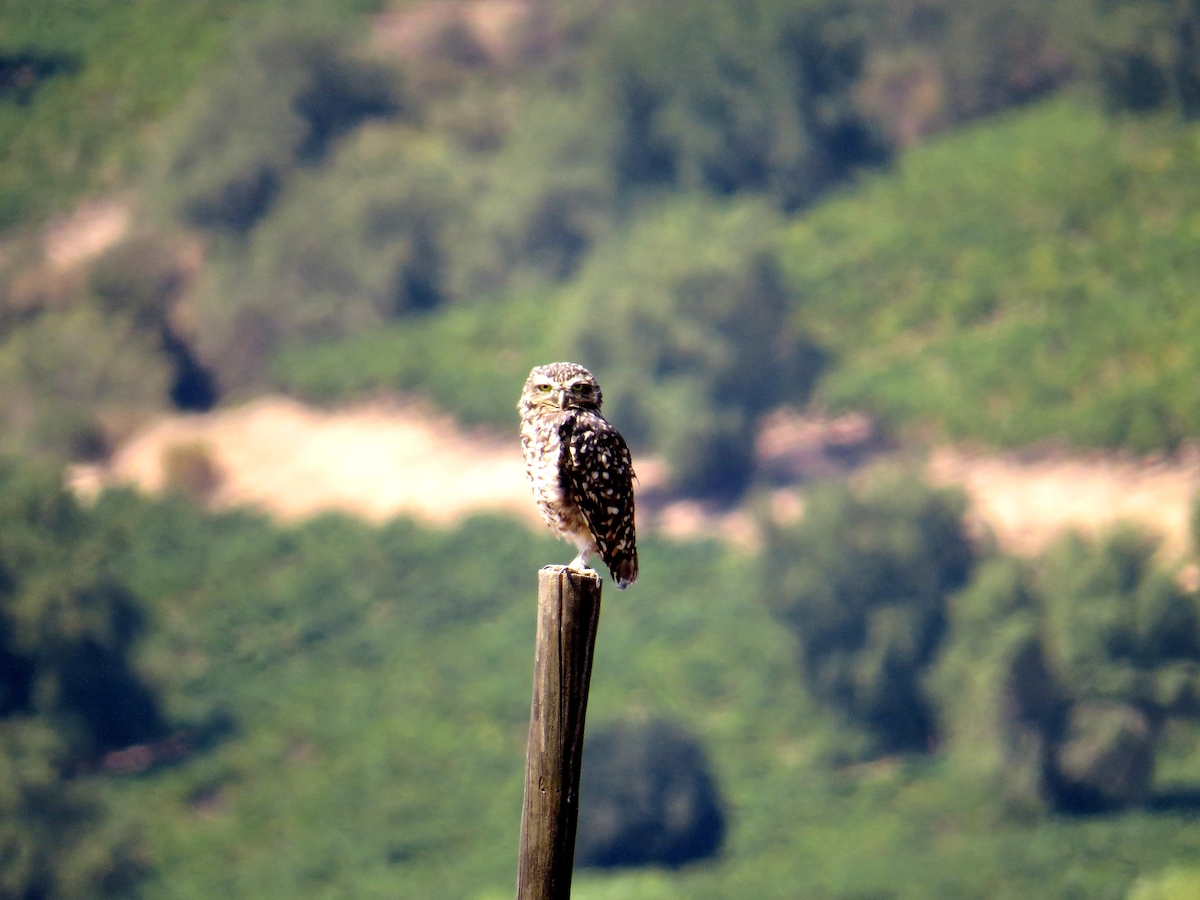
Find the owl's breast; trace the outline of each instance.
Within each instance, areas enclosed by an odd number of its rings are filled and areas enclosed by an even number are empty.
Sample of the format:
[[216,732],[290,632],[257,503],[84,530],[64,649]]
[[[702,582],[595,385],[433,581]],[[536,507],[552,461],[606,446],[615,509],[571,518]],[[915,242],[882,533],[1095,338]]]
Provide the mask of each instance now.
[[545,522],[557,536],[567,538],[587,530],[587,524],[578,505],[563,482],[561,456],[566,451],[560,436],[561,423],[553,416],[524,423],[521,434],[525,470],[538,508]]

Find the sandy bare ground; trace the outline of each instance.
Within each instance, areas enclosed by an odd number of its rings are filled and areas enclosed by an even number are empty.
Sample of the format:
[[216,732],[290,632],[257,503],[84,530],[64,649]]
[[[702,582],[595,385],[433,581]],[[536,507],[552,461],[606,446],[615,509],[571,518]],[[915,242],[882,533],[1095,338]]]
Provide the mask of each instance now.
[[[218,508],[249,506],[291,522],[334,509],[378,522],[402,513],[436,525],[447,525],[475,512],[493,511],[513,514],[535,526],[540,523],[525,483],[515,425],[511,434],[462,430],[449,418],[420,405],[378,403],[329,411],[310,408],[288,399],[268,396],[244,406],[200,415],[174,415],[155,422],[120,447],[106,467],[82,466],[71,471],[72,484],[84,495],[106,484],[127,482],[152,493],[164,486],[164,459],[173,447],[202,444],[221,476],[210,502]],[[1027,459],[1014,455],[969,452],[950,448],[932,454],[928,473],[936,483],[961,485],[971,500],[972,514],[994,532],[1002,546],[1020,553],[1036,553],[1066,527],[1097,533],[1124,519],[1163,536],[1170,555],[1183,555],[1188,545],[1188,523],[1192,498],[1200,484],[1200,454],[1185,455],[1176,460],[1144,462],[1105,456]],[[673,536],[716,536],[746,548],[755,545],[753,521],[745,511],[716,515],[696,503],[660,501],[639,512],[643,525]],[[640,488],[660,490],[665,469],[654,460],[638,460]],[[803,491],[782,490],[773,505],[785,518],[799,513]]]
[[131,217],[128,205],[110,198],[82,203],[69,214],[51,223],[43,238],[43,250],[48,264],[55,270],[68,269],[94,258],[121,240],[128,233]]
[[514,512],[532,522],[539,520],[529,496],[515,434],[509,442],[485,433],[466,434],[449,419],[417,406],[370,404],[331,412],[313,409],[285,398],[267,397],[239,407],[202,414],[168,416],[154,423],[119,448],[107,466],[80,466],[71,471],[72,484],[85,495],[104,484],[127,483],[149,492],[161,491],[165,483],[164,459],[172,447],[199,445],[206,450],[221,476],[210,502],[218,508],[249,506],[293,522],[326,511],[342,511],[377,522],[403,513],[443,526],[472,513],[487,510]]
[[1163,551],[1170,557],[1181,557],[1189,551],[1191,505],[1200,483],[1200,455],[1191,451],[1173,459],[1139,460],[1109,455],[1073,457],[1056,456],[1029,460],[1016,455],[983,453],[944,448],[932,454],[929,466],[931,481],[962,486],[970,499],[973,515],[990,527],[1003,547],[1024,555],[1038,552],[1067,527],[1093,535],[1112,528],[1118,522],[1126,522],[1163,537]]

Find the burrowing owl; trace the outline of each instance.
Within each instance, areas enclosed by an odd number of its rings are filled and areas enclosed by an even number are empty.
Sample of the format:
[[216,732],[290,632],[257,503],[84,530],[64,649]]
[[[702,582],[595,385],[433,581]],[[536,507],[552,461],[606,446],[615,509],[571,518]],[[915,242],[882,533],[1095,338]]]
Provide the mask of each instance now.
[[526,470],[540,512],[555,535],[574,543],[580,552],[568,567],[586,570],[589,557],[598,552],[608,568],[617,587],[622,590],[637,579],[638,565],[634,519],[633,468],[626,440],[600,415],[601,390],[594,376],[584,367],[566,361],[534,368],[526,382],[518,407],[521,414],[521,439]]

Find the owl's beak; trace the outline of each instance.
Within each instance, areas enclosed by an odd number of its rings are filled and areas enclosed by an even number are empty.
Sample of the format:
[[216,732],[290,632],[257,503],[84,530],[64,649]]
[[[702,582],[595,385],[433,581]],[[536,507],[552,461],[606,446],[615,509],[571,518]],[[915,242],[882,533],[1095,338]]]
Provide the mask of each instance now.
[[553,404],[556,408],[563,409],[565,408],[566,391],[559,389],[552,392],[552,398]]

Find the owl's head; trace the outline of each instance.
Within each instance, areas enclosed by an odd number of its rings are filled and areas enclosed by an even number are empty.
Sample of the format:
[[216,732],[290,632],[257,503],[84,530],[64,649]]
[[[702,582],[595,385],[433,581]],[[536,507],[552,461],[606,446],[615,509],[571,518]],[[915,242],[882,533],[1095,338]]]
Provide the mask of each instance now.
[[578,364],[567,362],[557,362],[533,368],[525,384],[521,399],[518,405],[523,414],[532,411],[555,411],[573,409],[581,409],[599,412],[602,398],[600,387],[594,376],[586,369]]

